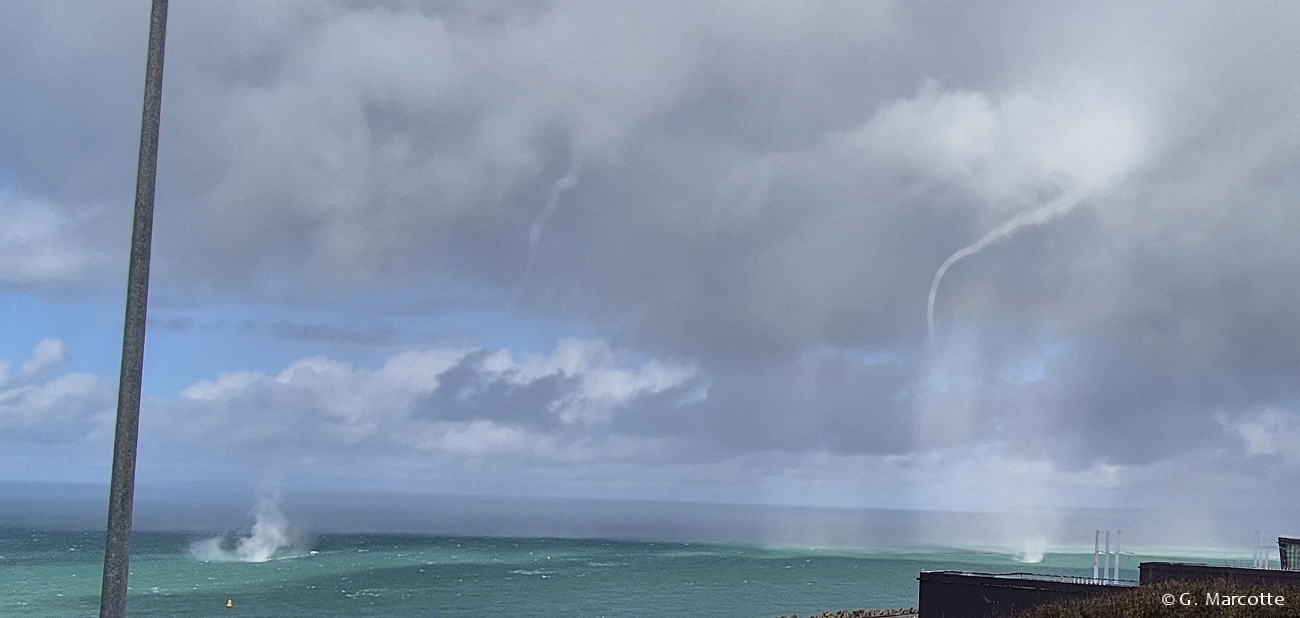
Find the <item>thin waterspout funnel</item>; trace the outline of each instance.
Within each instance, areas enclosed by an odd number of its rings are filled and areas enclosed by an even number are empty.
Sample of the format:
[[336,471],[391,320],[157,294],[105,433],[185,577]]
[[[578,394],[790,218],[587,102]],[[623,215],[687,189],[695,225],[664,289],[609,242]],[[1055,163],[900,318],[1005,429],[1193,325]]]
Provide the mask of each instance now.
[[153,0],[150,25],[130,260],[128,279],[122,354],[100,609],[100,618],[124,618],[126,609],[138,428],[145,332],[160,115],[167,0]]

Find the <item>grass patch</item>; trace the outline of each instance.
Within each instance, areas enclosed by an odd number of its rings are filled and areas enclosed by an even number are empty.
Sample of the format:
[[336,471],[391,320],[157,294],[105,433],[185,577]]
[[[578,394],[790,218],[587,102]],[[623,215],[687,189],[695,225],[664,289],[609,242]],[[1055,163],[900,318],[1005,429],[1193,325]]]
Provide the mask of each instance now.
[[1281,618],[1300,618],[1300,587],[1287,585],[1242,584],[1222,579],[1210,581],[1193,582],[1171,581],[1141,586],[1130,591],[1104,596],[1066,601],[1043,605],[1013,615],[1017,618]]

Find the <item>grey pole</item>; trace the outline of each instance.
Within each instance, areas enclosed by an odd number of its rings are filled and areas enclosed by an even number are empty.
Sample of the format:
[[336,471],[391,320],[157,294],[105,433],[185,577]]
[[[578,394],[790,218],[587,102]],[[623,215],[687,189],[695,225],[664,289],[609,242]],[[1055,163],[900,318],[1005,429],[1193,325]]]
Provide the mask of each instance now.
[[160,113],[167,0],[153,0],[150,26],[130,261],[128,279],[121,367],[100,610],[100,618],[124,618],[126,610],[136,457],[144,346]]

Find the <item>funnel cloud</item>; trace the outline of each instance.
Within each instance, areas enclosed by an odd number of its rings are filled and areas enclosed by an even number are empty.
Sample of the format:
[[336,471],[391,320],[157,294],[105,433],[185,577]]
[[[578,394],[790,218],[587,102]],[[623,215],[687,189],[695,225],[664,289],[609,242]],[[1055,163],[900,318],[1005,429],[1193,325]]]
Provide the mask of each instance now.
[[1042,225],[1068,212],[1078,204],[1077,200],[1072,197],[1059,197],[1043,206],[1015,217],[991,231],[974,243],[959,250],[946,259],[936,272],[931,283],[927,305],[927,323],[928,339],[932,350],[936,348],[934,321],[934,304],[941,280],[948,269],[961,259],[975,254],[991,244],[1012,236],[1019,228],[1032,225]]
[[551,217],[557,207],[561,193],[576,186],[581,166],[580,162],[575,159],[568,171],[553,184],[548,196],[547,203],[529,228],[528,235],[529,242],[526,267],[516,296],[521,295],[531,276],[535,265],[537,252],[547,220]]

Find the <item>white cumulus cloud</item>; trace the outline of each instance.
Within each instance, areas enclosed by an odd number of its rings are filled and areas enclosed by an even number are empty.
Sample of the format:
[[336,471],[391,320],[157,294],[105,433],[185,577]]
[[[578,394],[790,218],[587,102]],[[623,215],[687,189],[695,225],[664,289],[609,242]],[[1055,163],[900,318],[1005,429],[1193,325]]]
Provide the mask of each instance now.
[[11,188],[0,190],[0,285],[20,285],[79,282],[102,272],[106,256],[103,246],[102,209],[92,208],[73,209],[54,202],[22,194]]
[[115,390],[111,381],[101,376],[85,373],[76,373],[55,377],[49,376],[67,360],[65,345],[60,340],[48,339],[40,342],[15,376],[10,375],[11,362],[0,360],[0,441],[17,440],[39,441],[79,441],[104,437],[111,430]]
[[[431,452],[460,457],[531,457],[556,460],[584,459],[597,456],[598,445],[629,442],[629,436],[612,436],[611,421],[621,413],[633,410],[642,398],[695,386],[700,372],[692,365],[656,360],[630,366],[602,341],[565,339],[549,354],[524,354],[518,361],[507,351],[460,349],[412,350],[395,355],[376,370],[321,356],[299,359],[274,376],[258,372],[231,372],[189,386],[176,401],[158,401],[166,436],[185,442],[218,446],[232,451],[260,450],[280,444],[287,450],[321,453],[342,447],[361,450]],[[669,406],[688,403],[699,394],[669,402]]]

